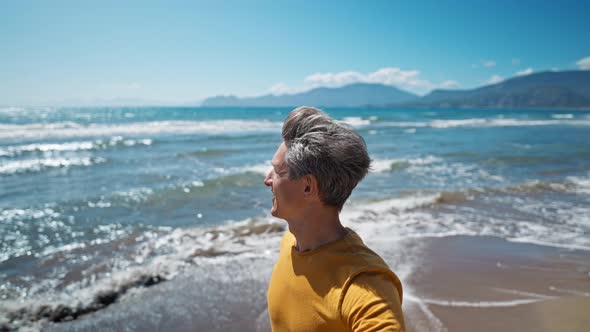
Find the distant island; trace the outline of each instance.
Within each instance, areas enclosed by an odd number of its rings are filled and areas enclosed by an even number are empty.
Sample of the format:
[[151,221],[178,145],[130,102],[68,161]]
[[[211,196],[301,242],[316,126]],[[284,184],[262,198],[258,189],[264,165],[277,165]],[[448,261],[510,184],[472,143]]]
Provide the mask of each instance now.
[[241,98],[234,96],[218,96],[205,99],[200,106],[207,107],[291,107],[305,104],[322,107],[386,107],[395,108],[399,107],[410,108],[495,108],[499,109],[546,108],[590,109],[590,71],[547,71],[512,78],[498,83],[467,90],[434,90],[428,94],[421,97],[394,87],[380,84],[357,83],[337,88],[316,88],[303,93]]

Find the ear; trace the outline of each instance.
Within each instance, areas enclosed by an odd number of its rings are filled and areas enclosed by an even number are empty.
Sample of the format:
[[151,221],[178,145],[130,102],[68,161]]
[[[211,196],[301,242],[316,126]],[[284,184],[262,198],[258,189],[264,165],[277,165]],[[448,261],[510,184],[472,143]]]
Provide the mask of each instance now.
[[304,193],[304,197],[309,198],[314,198],[319,197],[318,183],[316,178],[312,175],[307,175],[303,177],[304,190],[303,193]]

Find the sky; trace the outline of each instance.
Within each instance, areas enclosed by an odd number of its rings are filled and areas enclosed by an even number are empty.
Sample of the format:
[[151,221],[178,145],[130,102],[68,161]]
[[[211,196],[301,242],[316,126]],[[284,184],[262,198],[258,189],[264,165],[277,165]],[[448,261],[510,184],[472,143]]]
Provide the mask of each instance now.
[[541,71],[590,69],[590,1],[556,1],[279,1],[7,1],[0,3],[0,104],[13,106],[74,104],[91,105],[112,101],[164,104],[195,104],[207,97],[221,95],[251,96],[294,93],[322,86],[334,87],[357,82],[383,83],[422,95],[436,88],[469,89],[512,77]]

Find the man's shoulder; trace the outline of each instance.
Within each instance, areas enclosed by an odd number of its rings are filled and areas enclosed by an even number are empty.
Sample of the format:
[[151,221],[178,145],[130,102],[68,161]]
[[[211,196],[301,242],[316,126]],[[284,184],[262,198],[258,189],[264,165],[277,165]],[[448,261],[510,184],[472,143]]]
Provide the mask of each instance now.
[[283,235],[281,240],[280,247],[281,250],[286,249],[292,247],[295,243],[295,238],[293,234],[289,231],[287,230]]
[[354,278],[349,286],[342,292],[339,304],[339,308],[342,316],[347,325],[353,330],[365,330],[363,328],[379,326],[379,330],[396,331],[404,331],[404,321],[401,306],[402,301],[401,286],[397,277],[393,280],[389,274],[378,272],[366,272],[358,275]]
[[350,272],[345,288],[351,284],[360,282],[365,283],[370,283],[373,281],[380,284],[384,279],[394,286],[399,294],[400,302],[402,295],[402,287],[400,279],[398,277],[392,270],[382,257],[366,245],[362,240],[358,234],[351,230],[352,234],[349,253],[354,266]]
[[366,245],[358,234],[352,230],[349,229],[349,236],[347,236],[347,241],[346,246],[344,250],[351,258],[354,257],[358,264],[360,268],[368,268],[372,266],[383,268],[389,271],[389,267],[380,255]]

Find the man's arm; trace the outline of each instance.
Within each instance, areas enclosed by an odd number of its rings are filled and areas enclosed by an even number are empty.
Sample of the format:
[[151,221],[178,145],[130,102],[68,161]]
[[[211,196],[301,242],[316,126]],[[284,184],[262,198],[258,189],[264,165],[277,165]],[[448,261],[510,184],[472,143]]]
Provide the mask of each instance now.
[[350,331],[358,332],[387,331],[405,331],[404,321],[399,293],[390,277],[383,273],[366,272],[356,276],[344,294],[341,310],[342,316]]

